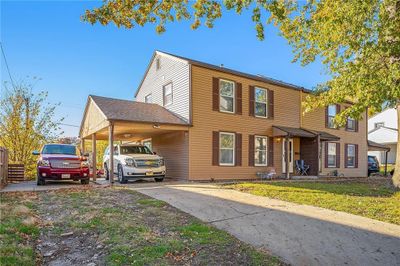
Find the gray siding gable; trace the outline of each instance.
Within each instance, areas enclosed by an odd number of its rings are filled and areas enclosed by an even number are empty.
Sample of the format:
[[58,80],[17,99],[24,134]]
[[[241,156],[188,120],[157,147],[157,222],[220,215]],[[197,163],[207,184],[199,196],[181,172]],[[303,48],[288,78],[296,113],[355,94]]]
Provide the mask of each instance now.
[[[143,79],[136,94],[136,101],[141,102],[145,102],[145,97],[150,94],[152,95],[152,102],[163,106],[163,87],[172,82],[173,98],[173,104],[164,107],[176,114],[186,121],[190,123],[190,65],[187,61],[164,54],[160,52],[155,52]],[[156,69],[157,60],[159,60],[160,68]]]

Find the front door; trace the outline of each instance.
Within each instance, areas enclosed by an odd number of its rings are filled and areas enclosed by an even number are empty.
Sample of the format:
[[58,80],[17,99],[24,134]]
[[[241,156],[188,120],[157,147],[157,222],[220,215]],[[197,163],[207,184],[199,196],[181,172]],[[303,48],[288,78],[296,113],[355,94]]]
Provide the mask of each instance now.
[[289,140],[283,139],[282,144],[282,172],[285,173],[286,173],[286,163],[285,159],[286,155],[285,150],[285,143],[288,142],[289,148],[289,173],[293,173],[293,139],[287,139]]

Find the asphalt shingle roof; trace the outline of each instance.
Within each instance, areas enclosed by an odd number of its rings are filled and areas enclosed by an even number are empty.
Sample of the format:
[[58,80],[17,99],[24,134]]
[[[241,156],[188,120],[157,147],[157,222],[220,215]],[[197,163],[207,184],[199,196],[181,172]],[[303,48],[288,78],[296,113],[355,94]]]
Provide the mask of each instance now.
[[184,119],[173,113],[167,109],[161,106],[156,104],[139,102],[127,100],[117,99],[99,96],[91,95],[89,96],[100,109],[104,114],[108,120],[120,121],[137,122],[158,123],[163,124],[186,125],[190,124]]

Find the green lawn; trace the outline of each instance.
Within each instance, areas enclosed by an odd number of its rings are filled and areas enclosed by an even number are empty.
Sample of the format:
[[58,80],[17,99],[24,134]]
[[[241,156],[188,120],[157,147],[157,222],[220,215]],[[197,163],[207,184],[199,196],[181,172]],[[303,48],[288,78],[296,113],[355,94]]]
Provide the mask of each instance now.
[[1,194],[0,265],[47,265],[53,263],[58,265],[69,264],[85,265],[89,262],[99,265],[285,265],[278,258],[242,242],[225,232],[217,229],[163,202],[126,189],[110,188],[97,189],[91,188],[77,189],[32,193]]
[[321,207],[334,210],[346,212],[378,220],[392,223],[400,225],[400,191],[396,191],[390,187],[388,181],[377,180],[369,181],[325,182],[312,182],[298,181],[288,182],[282,181],[259,183],[253,183],[249,182],[230,185],[224,187],[235,189],[253,194],[296,203]]

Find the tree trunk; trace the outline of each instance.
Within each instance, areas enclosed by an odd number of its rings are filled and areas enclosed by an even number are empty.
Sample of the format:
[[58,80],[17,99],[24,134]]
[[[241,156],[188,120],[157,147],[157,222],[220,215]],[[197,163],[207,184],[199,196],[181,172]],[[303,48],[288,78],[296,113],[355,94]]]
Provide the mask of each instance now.
[[398,133],[397,147],[396,158],[395,170],[393,175],[392,177],[393,185],[398,188],[400,188],[400,133],[399,129],[400,123],[400,101],[398,101],[397,106],[397,111]]

